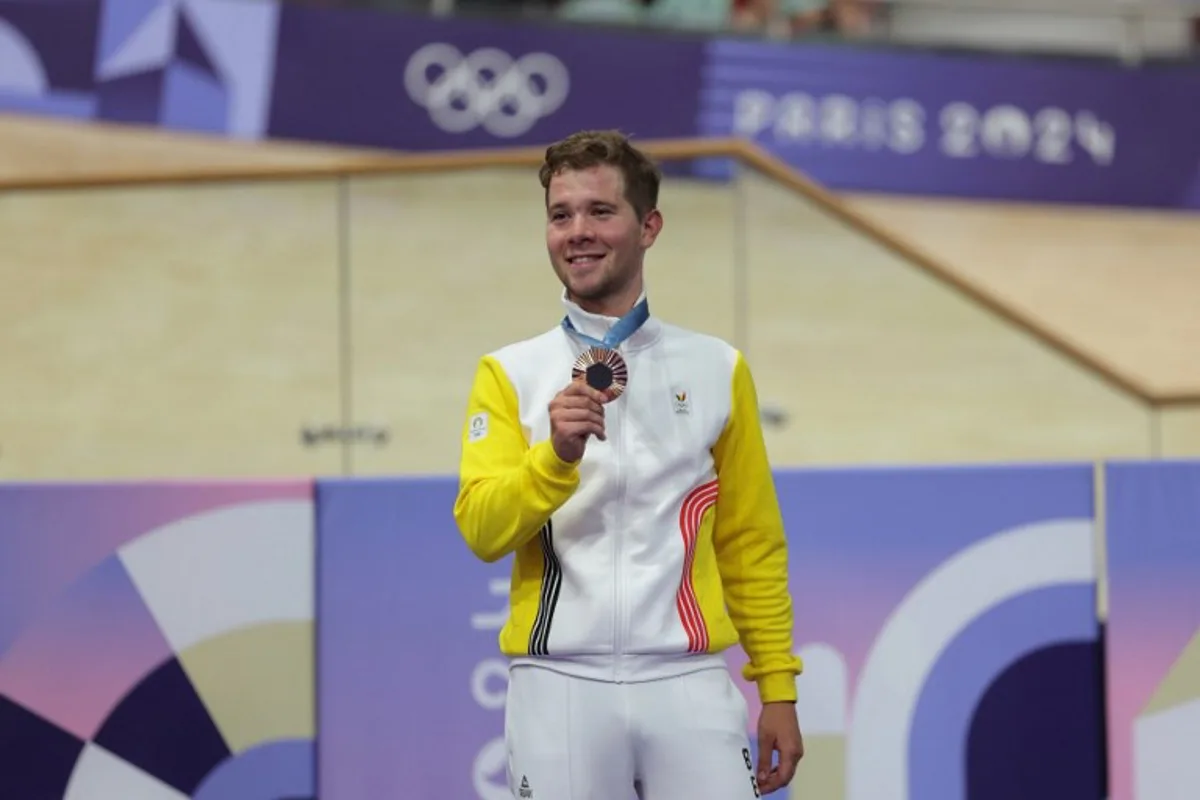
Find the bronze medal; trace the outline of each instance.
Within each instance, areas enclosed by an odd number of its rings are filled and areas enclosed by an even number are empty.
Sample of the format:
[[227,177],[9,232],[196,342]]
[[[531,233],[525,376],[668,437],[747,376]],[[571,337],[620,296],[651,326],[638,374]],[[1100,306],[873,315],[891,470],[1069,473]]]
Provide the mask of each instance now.
[[605,394],[610,401],[614,400],[624,392],[628,378],[628,369],[624,360],[617,351],[605,348],[593,347],[582,352],[573,364],[572,379],[584,378],[589,386]]

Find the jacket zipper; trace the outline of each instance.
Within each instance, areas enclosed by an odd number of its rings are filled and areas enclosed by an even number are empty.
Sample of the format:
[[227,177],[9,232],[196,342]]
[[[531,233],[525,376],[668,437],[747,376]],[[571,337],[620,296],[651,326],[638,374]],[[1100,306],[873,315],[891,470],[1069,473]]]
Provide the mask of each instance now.
[[[620,680],[623,676],[622,661],[625,639],[625,591],[623,569],[624,538],[626,518],[626,506],[627,480],[624,461],[625,457],[624,414],[622,408],[614,416],[618,422],[616,431],[615,464],[617,477],[618,499],[615,530],[613,535],[614,549],[614,678]],[[615,410],[622,407],[614,403]]]

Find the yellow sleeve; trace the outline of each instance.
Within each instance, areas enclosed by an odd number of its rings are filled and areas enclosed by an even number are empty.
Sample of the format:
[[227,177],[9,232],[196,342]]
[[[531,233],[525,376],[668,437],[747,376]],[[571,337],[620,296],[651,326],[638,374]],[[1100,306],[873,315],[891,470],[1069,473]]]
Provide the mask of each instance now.
[[493,562],[516,550],[536,536],[546,521],[574,492],[579,482],[577,465],[561,461],[548,439],[530,447],[522,431],[516,394],[502,366],[493,357],[485,356],[478,365],[469,399],[466,422],[462,432],[459,489],[454,508],[455,520],[469,547],[482,561]]
[[732,407],[726,426],[713,451],[719,483],[714,530],[714,544],[728,610],[749,660],[742,673],[747,680],[755,682],[762,702],[796,701],[795,676],[802,671],[801,661],[793,652],[793,615],[788,583],[788,556],[781,512],[778,504],[760,422],[757,393],[748,365],[739,351],[732,378]]

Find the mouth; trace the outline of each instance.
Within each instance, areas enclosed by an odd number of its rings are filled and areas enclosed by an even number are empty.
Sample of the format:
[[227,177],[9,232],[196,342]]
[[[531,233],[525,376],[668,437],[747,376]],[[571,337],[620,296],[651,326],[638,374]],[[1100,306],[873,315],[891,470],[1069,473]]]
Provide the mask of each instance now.
[[577,267],[581,268],[597,264],[604,258],[604,254],[592,253],[570,256],[566,259],[568,264],[573,267]]

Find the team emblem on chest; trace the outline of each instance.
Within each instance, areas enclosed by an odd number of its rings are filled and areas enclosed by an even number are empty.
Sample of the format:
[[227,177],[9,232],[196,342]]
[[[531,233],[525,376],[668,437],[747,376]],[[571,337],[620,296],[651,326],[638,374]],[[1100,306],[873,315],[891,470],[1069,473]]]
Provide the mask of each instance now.
[[672,402],[675,414],[689,414],[691,409],[691,400],[689,390],[685,387],[676,387],[672,389]]

